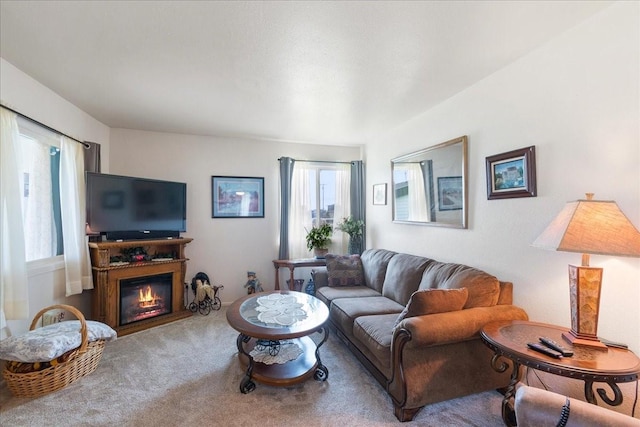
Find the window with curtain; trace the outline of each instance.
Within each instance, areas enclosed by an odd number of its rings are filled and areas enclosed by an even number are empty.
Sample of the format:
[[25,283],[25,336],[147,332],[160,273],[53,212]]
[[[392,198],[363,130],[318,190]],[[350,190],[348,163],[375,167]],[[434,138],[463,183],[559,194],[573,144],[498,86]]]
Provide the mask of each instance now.
[[[305,236],[312,227],[327,223],[335,228],[341,220],[350,215],[350,189],[351,171],[350,164],[332,163],[296,162],[293,172],[291,184],[291,211],[289,223],[289,250],[291,258],[307,258],[312,256],[306,247]],[[345,253],[348,242],[348,234],[334,230],[330,252]]]
[[0,111],[1,126],[0,131],[0,211],[0,227],[2,231],[0,242],[0,334],[5,333],[6,324],[5,319],[24,319],[28,314],[27,262],[32,261],[47,263],[60,254],[64,265],[66,296],[74,295],[93,287],[85,226],[84,144],[59,133],[27,117],[3,107]]
[[59,182],[60,160],[60,136],[34,123],[22,118],[17,118],[20,142],[17,146],[20,151],[18,165],[23,217],[26,261],[33,261],[64,254],[61,216]]

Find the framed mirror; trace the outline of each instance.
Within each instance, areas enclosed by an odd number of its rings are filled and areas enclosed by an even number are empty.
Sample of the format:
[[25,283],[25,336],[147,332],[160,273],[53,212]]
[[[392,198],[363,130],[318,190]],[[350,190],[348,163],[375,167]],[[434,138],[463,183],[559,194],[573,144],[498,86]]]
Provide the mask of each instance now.
[[392,176],[392,200],[393,222],[457,228],[467,228],[467,208],[468,204],[467,189],[467,136],[463,136],[391,160]]

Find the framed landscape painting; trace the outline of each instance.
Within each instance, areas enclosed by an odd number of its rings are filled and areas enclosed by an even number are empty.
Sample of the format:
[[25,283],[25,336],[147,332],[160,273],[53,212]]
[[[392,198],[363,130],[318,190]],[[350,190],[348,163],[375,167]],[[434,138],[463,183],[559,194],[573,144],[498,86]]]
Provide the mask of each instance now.
[[438,189],[438,206],[440,211],[453,210],[458,210],[462,209],[463,194],[462,183],[462,176],[454,176],[450,177],[438,177],[437,181]]
[[515,150],[492,156],[486,158],[487,194],[487,199],[498,199],[524,197],[533,197],[537,196],[536,187],[535,145],[524,148]]
[[213,176],[212,177],[212,218],[264,218],[264,178],[258,177]]

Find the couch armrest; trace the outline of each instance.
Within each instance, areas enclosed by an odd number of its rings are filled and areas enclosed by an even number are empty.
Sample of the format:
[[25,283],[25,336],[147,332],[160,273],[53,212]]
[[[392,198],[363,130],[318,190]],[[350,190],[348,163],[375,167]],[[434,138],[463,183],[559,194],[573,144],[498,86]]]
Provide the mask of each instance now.
[[[566,397],[556,393],[524,385],[520,385],[516,393],[515,402],[515,409],[518,427],[533,427],[556,426],[560,418],[562,408],[566,401]],[[569,415],[566,427],[577,426],[585,427],[606,426],[640,426],[640,420],[599,406],[575,399],[570,398]]]
[[497,305],[490,307],[478,307],[451,312],[426,315],[407,318],[403,319],[397,329],[395,334],[402,329],[406,330],[411,336],[409,345],[416,346],[433,345],[464,340],[477,336],[484,325],[492,321],[511,320],[529,320],[526,312],[519,307],[512,305]]

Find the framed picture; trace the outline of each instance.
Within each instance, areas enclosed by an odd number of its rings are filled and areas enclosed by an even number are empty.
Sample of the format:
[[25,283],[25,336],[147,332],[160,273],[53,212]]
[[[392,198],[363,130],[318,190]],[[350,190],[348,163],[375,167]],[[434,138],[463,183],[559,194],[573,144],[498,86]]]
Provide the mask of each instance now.
[[264,218],[264,178],[254,177],[212,176],[212,218]]
[[453,176],[451,177],[438,177],[437,181],[438,191],[438,211],[458,210],[462,210],[463,200],[463,189],[462,176]]
[[492,156],[486,158],[487,192],[488,199],[498,199],[522,197],[534,197],[537,195],[536,190],[536,179],[535,146],[528,147]]
[[373,184],[373,205],[387,205],[387,183],[382,183],[380,184]]

